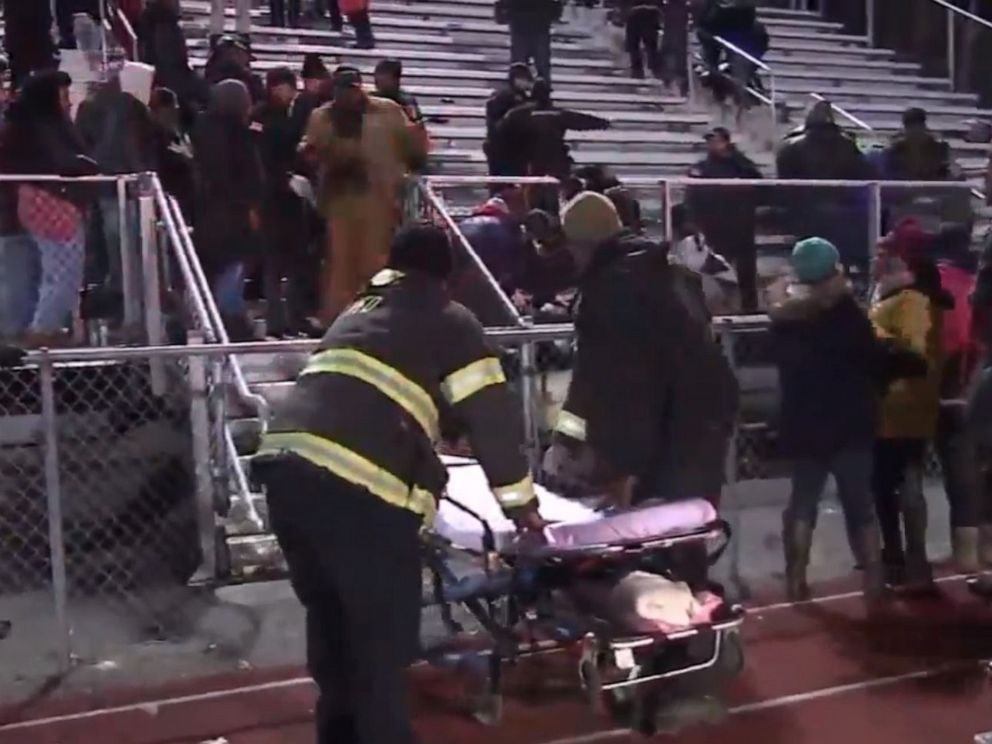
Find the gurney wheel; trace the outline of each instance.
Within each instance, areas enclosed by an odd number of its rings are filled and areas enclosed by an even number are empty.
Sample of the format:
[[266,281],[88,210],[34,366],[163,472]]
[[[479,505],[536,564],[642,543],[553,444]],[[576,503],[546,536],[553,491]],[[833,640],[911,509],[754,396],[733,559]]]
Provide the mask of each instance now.
[[503,699],[501,695],[493,693],[486,693],[478,698],[473,715],[476,720],[483,725],[492,727],[499,725],[502,719],[503,711]]

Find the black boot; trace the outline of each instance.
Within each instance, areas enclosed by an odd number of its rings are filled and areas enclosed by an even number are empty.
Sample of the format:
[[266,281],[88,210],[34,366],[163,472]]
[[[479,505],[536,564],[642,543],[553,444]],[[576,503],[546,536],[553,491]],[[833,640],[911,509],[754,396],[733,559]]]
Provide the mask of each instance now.
[[807,571],[812,544],[813,528],[811,524],[785,517],[783,521],[783,544],[785,556],[786,594],[789,602],[802,602],[810,599],[810,591],[807,579]]

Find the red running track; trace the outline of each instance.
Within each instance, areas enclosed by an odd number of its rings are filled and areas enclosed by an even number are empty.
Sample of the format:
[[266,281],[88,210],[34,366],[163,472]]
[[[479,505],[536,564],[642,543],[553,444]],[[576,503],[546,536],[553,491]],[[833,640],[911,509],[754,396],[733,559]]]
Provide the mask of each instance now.
[[[869,616],[859,598],[843,598],[800,606],[755,610],[745,623],[746,671],[727,693],[732,714],[718,727],[692,730],[670,739],[685,744],[704,744],[719,740],[736,744],[910,744],[971,743],[977,733],[992,730],[992,692],[981,660],[992,658],[992,609],[970,598],[960,582],[946,582],[941,599],[898,603]],[[313,691],[295,669],[246,674],[161,689],[121,691],[95,699],[60,701],[0,716],[0,741],[4,744],[195,744],[223,737],[228,744],[310,744]],[[426,744],[601,744],[640,741],[589,711],[574,686],[574,670],[558,657],[545,657],[523,664],[510,677],[502,726],[486,730],[464,716],[460,688],[451,674],[423,667],[414,670],[416,722]]]

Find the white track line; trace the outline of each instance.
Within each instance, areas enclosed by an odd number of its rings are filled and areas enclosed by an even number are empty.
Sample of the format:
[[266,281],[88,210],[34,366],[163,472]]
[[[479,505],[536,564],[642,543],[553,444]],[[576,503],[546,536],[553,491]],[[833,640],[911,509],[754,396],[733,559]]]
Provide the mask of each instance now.
[[[859,598],[863,596],[863,591],[852,591],[844,593],[814,597],[809,600],[797,602],[783,602],[754,607],[746,607],[749,614],[759,614],[764,612],[822,604],[849,599]],[[938,578],[933,581],[937,584],[953,583],[971,578],[974,574],[956,574]]]
[[[973,663],[948,664],[925,670],[825,688],[742,705],[731,708],[726,712],[731,716],[796,705],[807,702],[829,698],[848,693],[896,685],[912,681],[931,678],[958,671],[963,671],[974,667]],[[549,741],[543,744],[597,744],[611,740],[632,736],[630,729],[613,729],[605,731],[572,737],[560,738]]]
[[[0,732],[38,728],[46,726],[129,713],[144,713],[151,716],[157,715],[160,708],[191,704],[261,692],[311,685],[313,681],[308,677],[297,677],[290,679],[252,685],[241,686],[192,695],[170,697],[119,706],[103,708],[0,725]],[[841,692],[895,683],[906,680],[940,674],[948,671],[948,667],[941,667],[936,669],[898,677],[887,678],[800,695],[798,702]],[[753,614],[793,607],[837,601],[861,596],[860,591],[821,597],[799,603],[781,603],[748,609]],[[731,714],[744,712],[745,708],[758,710],[784,704],[792,697],[751,704],[757,707],[732,709]],[[937,579],[937,583],[946,583],[967,579],[967,575],[955,575]],[[580,739],[574,740],[558,740],[546,744],[579,744],[596,739]],[[616,736],[616,732],[604,732],[597,736],[611,735]]]

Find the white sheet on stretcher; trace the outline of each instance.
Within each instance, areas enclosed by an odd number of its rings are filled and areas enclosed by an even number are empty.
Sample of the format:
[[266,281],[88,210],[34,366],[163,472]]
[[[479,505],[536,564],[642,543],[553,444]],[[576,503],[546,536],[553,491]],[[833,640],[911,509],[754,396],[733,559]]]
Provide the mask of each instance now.
[[[565,551],[591,545],[629,543],[699,530],[715,521],[719,515],[708,501],[697,499],[633,509],[609,515],[600,514],[589,504],[559,496],[537,485],[540,515],[553,524],[544,531],[548,547]],[[481,467],[471,460],[447,456],[442,458],[449,470],[448,497],[467,507],[488,523],[495,536],[498,550],[508,548],[516,534],[514,526],[501,512]],[[483,528],[478,519],[465,513],[446,500],[442,500],[434,525],[435,532],[459,546],[481,551]]]

